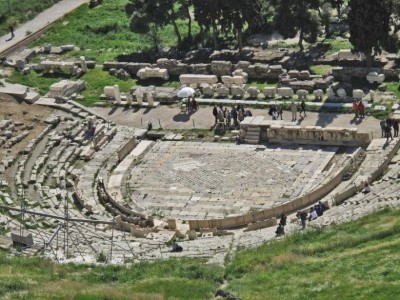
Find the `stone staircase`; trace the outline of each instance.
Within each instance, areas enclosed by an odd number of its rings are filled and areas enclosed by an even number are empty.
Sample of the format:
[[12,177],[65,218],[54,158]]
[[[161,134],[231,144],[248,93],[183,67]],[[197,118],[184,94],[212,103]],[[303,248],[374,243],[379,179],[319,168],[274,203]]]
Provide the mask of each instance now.
[[249,144],[259,144],[260,140],[260,127],[257,127],[249,126],[245,134],[244,141]]

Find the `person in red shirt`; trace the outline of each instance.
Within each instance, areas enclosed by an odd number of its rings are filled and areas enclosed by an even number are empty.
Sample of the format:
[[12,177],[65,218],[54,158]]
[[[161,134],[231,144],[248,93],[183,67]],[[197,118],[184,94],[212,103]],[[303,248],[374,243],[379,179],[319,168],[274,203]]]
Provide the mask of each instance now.
[[358,105],[357,106],[358,110],[358,114],[360,118],[364,118],[365,116],[365,107],[362,101],[359,101]]
[[355,117],[355,119],[358,118],[358,105],[357,101],[354,100],[353,103],[353,108],[355,115],[354,119]]

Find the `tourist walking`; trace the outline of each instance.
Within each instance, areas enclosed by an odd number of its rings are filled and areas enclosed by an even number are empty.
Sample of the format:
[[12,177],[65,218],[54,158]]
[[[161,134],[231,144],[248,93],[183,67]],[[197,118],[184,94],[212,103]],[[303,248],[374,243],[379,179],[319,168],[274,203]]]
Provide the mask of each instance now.
[[13,26],[9,26],[9,29],[11,36],[9,40],[11,40],[15,37],[14,28]]
[[297,119],[297,105],[292,101],[291,106],[290,104],[290,108],[292,113],[292,121],[296,121]]
[[213,114],[215,118],[215,124],[217,124],[218,120],[218,110],[216,104],[213,109]]
[[301,107],[300,114],[299,112],[300,117],[302,117],[302,113],[304,113],[304,118],[306,115],[306,107],[304,99],[301,101],[300,109]]
[[393,139],[393,138],[391,130],[391,123],[390,121],[388,122],[387,120],[386,125],[386,134],[387,142],[389,142],[389,137],[392,141]]
[[282,116],[283,112],[281,105],[278,105],[277,109],[277,113],[278,119],[280,116],[280,120],[283,120]]
[[234,108],[236,107],[232,107],[231,112],[231,116],[233,120],[233,124],[236,128],[238,124],[238,114],[236,109]]
[[278,237],[284,235],[285,235],[284,226],[281,224],[279,224],[275,232],[277,238]]
[[381,133],[381,138],[385,138],[386,136],[386,122],[387,121],[384,120],[380,121]]
[[353,101],[353,107],[352,105],[355,114],[354,119],[357,119],[358,117],[358,105],[356,100]]
[[392,124],[394,131],[394,137],[398,137],[399,129],[399,120],[392,120]]
[[287,217],[285,213],[282,213],[280,217],[280,223],[282,226],[286,226],[287,221]]
[[299,212],[295,215],[300,219],[301,223],[302,229],[305,229],[306,226],[307,214],[308,216],[307,212],[303,211]]
[[357,105],[359,117],[362,118],[366,117],[365,116],[365,106],[362,101],[359,101],[358,105]]

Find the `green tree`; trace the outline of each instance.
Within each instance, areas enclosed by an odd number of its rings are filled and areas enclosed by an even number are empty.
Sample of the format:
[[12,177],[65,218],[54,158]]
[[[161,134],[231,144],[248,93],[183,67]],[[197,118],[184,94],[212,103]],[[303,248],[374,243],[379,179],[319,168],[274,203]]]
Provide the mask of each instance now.
[[258,28],[261,28],[262,23],[261,10],[262,6],[261,1],[257,0],[231,0],[228,5],[224,6],[221,12],[221,18],[220,22],[223,32],[230,32],[232,31],[236,34],[239,51],[242,51],[243,43],[243,32],[246,27],[250,33]]
[[340,21],[341,17],[341,7],[344,3],[344,0],[324,0],[328,2],[332,7],[336,8],[338,20],[339,19]]
[[298,44],[302,52],[304,50],[303,41],[305,40],[311,43],[315,42],[317,38],[319,29],[319,20],[316,11],[319,6],[319,0],[277,0],[277,10],[275,22],[278,30],[283,36],[293,38],[298,32],[299,36],[299,40]]
[[389,36],[390,28],[390,20],[392,8],[392,0],[349,0],[349,7],[348,20],[350,35],[350,41],[355,51],[364,53],[366,57],[368,66],[371,66],[374,56],[381,53],[383,47]]
[[321,22],[321,23],[324,27],[325,35],[326,38],[330,36],[330,26],[332,15],[331,10],[333,9],[332,8],[330,3],[325,2],[318,8],[318,12]]
[[218,49],[218,37],[219,33],[218,26],[218,22],[221,17],[221,8],[224,4],[222,0],[193,0],[194,10],[194,15],[195,19],[201,27],[201,35],[204,36],[204,31],[212,31],[212,35],[213,45],[215,49]]
[[157,32],[159,27],[172,24],[177,38],[178,47],[182,42],[182,38],[178,27],[176,21],[179,15],[176,10],[175,1],[171,0],[130,0],[125,7],[127,14],[131,16],[130,25],[131,30],[135,32],[148,33]]

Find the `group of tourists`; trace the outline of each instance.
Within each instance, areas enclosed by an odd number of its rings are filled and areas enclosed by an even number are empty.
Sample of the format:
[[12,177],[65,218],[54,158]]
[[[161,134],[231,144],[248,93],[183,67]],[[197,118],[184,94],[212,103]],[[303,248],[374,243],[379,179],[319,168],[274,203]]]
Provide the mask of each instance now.
[[283,115],[283,111],[281,105],[272,105],[269,110],[268,115],[272,116],[272,119],[275,120],[279,119],[280,117],[280,120],[283,120],[282,113]]
[[[272,120],[283,120],[283,113],[282,106],[280,105],[272,105],[268,111],[268,115],[272,117]],[[290,105],[290,110],[292,113],[292,121],[296,121],[297,119],[298,106],[293,100]],[[301,118],[307,117],[306,116],[306,105],[304,100],[302,100],[300,104],[300,110],[299,114]]]
[[[393,137],[398,137],[399,129],[399,120],[395,119],[387,118],[386,120],[382,120],[380,123],[381,131],[382,132],[381,136],[382,138],[386,138],[389,143],[389,139],[393,140]],[[392,133],[392,127],[393,129],[393,136]]]
[[252,116],[252,114],[250,110],[245,110],[243,106],[239,104],[237,107],[233,107],[230,109],[226,107],[224,108],[222,104],[218,105],[220,106],[215,105],[212,112],[215,119],[215,125],[221,127],[225,127],[225,126],[237,128],[239,124],[239,122],[243,121],[245,117]]
[[359,100],[359,101],[354,100],[356,101],[353,101],[353,108],[355,115],[354,119],[361,118],[361,119],[365,118],[365,106],[363,102],[364,101]]
[[307,219],[309,222],[318,218],[318,217],[323,215],[324,211],[326,211],[328,208],[323,202],[319,201],[319,202],[310,208],[309,212],[308,214],[305,210],[297,212],[296,216],[300,221],[303,230],[304,228],[305,230],[306,224]]

